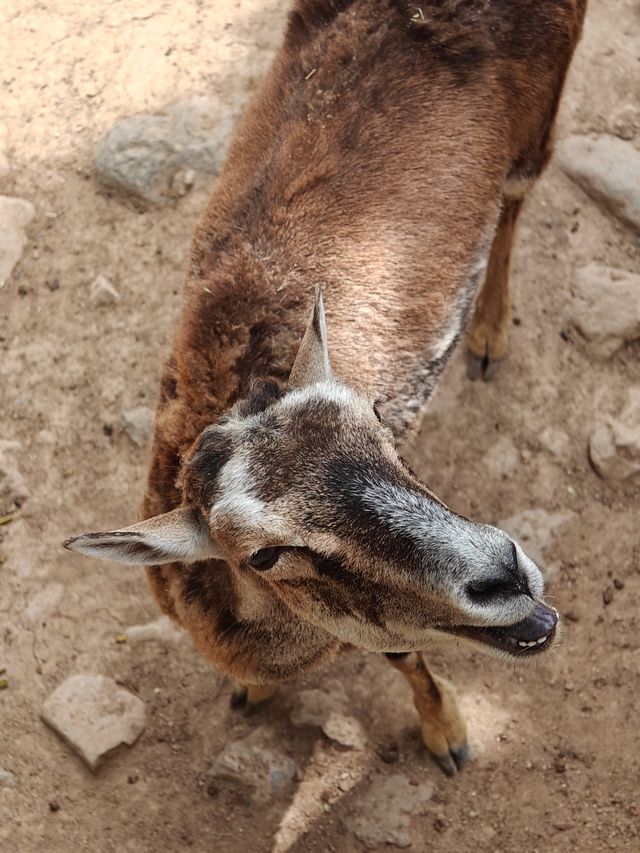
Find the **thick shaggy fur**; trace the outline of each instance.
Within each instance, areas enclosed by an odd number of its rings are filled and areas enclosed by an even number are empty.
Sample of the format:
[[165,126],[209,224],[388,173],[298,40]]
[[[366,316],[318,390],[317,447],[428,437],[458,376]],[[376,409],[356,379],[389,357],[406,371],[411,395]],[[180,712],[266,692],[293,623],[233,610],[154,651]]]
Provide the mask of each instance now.
[[[172,353],[164,369],[148,487],[142,511],[145,518],[172,509],[207,485],[180,475],[181,463],[204,428],[216,422],[235,401],[247,395],[252,377],[287,378],[305,326],[315,284],[324,288],[333,369],[340,378],[376,394],[390,395],[385,417],[399,438],[432,390],[470,315],[499,218],[506,186],[537,177],[549,157],[552,126],[567,67],[580,30],[586,0],[426,0],[418,5],[398,0],[296,0],[280,52],[239,127],[224,170],[194,240],[182,311]],[[273,637],[239,629],[237,591],[223,562],[212,572],[204,562],[189,567],[169,565],[149,569],[152,588],[162,608],[189,628],[202,649],[221,668],[248,682],[270,681],[321,660],[337,646],[296,621],[275,598],[269,620]],[[266,666],[251,663],[252,650],[260,643]],[[215,643],[220,636],[241,640],[243,648]],[[305,648],[306,660],[295,660],[296,649]]]

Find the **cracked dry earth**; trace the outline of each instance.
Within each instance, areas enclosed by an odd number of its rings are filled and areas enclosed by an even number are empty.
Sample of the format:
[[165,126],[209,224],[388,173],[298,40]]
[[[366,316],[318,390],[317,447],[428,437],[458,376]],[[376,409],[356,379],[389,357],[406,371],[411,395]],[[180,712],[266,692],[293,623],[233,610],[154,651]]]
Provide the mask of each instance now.
[[[186,639],[151,630],[116,637],[159,617],[140,570],[81,559],[62,550],[59,541],[76,531],[114,527],[133,519],[143,488],[147,450],[132,443],[121,422],[122,412],[155,403],[159,360],[167,346],[194,224],[213,180],[199,177],[189,193],[159,208],[142,208],[100,186],[93,173],[93,144],[123,115],[160,108],[175,99],[213,94],[234,110],[245,101],[279,42],[285,14],[283,0],[78,2],[74,0],[6,1],[0,7],[2,112],[8,139],[0,193],[29,200],[35,208],[22,258],[0,292],[0,438],[28,496],[11,522],[0,526],[0,663],[7,683],[0,696],[0,849],[9,853],[81,851],[358,851],[408,843],[417,851],[636,851],[640,849],[639,624],[640,567],[638,478],[608,482],[590,467],[586,444],[602,410],[623,405],[627,387],[640,383],[637,342],[604,359],[566,323],[575,269],[593,262],[638,272],[639,245],[632,231],[608,216],[552,163],[526,207],[513,268],[515,314],[510,353],[492,384],[468,383],[458,353],[406,453],[414,468],[451,507],[474,518],[523,524],[523,511],[545,511],[555,519],[542,544],[553,604],[565,615],[564,638],[553,657],[537,667],[513,668],[453,646],[433,653],[433,663],[455,681],[468,719],[473,760],[457,778],[445,779],[421,748],[408,687],[379,656],[355,652],[283,689],[271,705],[252,718],[229,710],[232,684],[208,668]],[[637,110],[640,30],[637,5],[626,0],[591,0],[585,34],[572,69],[558,133],[612,132],[621,111]],[[136,744],[114,753],[94,775],[39,717],[43,701],[69,676],[82,673],[107,676],[145,701],[146,725]],[[281,790],[257,796],[207,775],[226,747],[251,736],[256,728],[289,774]],[[351,726],[351,744],[341,745],[299,714],[311,690],[333,704],[332,730]],[[100,306],[89,300],[89,284],[99,274],[111,281],[122,298]],[[379,820],[396,809],[398,825],[376,836]]]

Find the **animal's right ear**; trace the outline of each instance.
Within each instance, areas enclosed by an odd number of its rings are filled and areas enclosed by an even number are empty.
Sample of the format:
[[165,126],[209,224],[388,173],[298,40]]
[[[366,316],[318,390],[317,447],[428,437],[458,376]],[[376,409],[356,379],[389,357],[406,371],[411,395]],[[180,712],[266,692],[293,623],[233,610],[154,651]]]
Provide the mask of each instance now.
[[173,562],[192,562],[214,558],[222,558],[221,552],[216,548],[205,521],[196,510],[186,507],[182,507],[123,529],[104,532],[86,533],[63,542],[66,548],[101,559],[127,564],[157,565]]
[[329,362],[326,323],[321,288],[317,286],[314,307],[289,377],[289,386],[300,388],[309,385],[329,380],[332,374]]

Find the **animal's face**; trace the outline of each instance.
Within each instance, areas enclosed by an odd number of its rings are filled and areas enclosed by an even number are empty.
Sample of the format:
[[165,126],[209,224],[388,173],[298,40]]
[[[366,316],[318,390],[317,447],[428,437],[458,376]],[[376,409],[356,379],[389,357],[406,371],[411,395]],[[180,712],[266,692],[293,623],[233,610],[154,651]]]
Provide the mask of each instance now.
[[71,547],[110,559],[151,564],[221,557],[231,566],[241,589],[276,595],[294,614],[344,641],[373,651],[419,650],[439,635],[455,635],[519,658],[548,650],[555,635],[557,613],[542,603],[543,583],[539,570],[514,541],[496,528],[471,522],[448,509],[416,479],[399,458],[390,433],[379,420],[373,402],[330,377],[322,307],[319,299],[287,388],[268,381],[256,384],[250,396],[200,435],[182,469],[183,508],[124,530],[101,534],[86,534],[70,542]]

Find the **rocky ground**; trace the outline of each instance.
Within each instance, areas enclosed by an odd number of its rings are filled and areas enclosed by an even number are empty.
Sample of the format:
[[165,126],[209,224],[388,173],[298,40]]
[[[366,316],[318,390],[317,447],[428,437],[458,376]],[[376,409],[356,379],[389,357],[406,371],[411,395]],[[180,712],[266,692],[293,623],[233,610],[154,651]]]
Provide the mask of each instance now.
[[636,851],[640,845],[640,738],[638,734],[640,550],[637,519],[640,506],[640,120],[640,28],[634,1],[593,0],[561,112],[558,155],[526,206],[514,267],[515,314],[510,355],[493,383],[469,384],[458,354],[406,454],[415,469],[455,510],[504,525],[547,567],[551,598],[564,616],[564,639],[553,658],[537,668],[513,669],[452,646],[434,653],[434,664],[456,682],[469,725],[474,760],[456,779],[445,779],[421,748],[408,689],[380,657],[356,652],[286,688],[266,709],[249,718],[229,709],[232,684],[208,668],[185,637],[157,614],[140,571],[81,559],[61,550],[59,540],[79,530],[113,527],[132,519],[142,490],[160,357],[166,351],[193,226],[211,188],[232,124],[280,40],[285,5],[275,0],[217,0],[213,3],[130,0],[108,4],[54,0],[29,5],[10,1],[0,9],[3,44],[0,164],[0,848],[11,853],[148,850],[357,851],[395,846],[434,851]]

